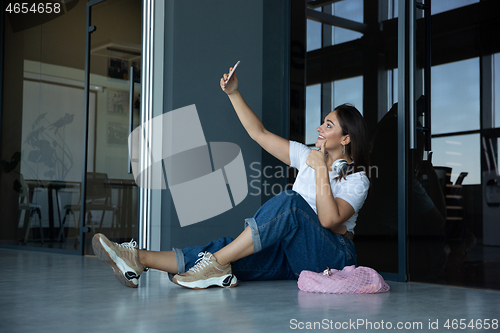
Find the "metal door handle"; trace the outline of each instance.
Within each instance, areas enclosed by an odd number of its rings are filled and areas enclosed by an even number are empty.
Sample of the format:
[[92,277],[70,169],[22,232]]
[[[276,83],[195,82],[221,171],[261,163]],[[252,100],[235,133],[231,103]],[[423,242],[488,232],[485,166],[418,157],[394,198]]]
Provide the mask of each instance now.
[[[130,69],[129,75],[130,79],[129,96],[129,126],[128,137],[130,137],[130,135],[133,129],[133,114],[134,104],[133,106],[134,98],[134,72],[133,74],[134,67],[131,66]],[[128,159],[128,173],[131,174],[132,172],[131,158],[132,150],[129,150]]]

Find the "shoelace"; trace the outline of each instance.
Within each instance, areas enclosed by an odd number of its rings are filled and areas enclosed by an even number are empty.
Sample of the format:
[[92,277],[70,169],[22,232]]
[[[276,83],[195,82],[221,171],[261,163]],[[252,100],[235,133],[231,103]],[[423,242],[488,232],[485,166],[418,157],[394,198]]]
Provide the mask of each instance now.
[[[117,245],[120,247],[121,247],[132,250],[137,250],[136,247],[138,246],[137,242],[132,239],[129,243],[125,242],[121,244],[114,243]],[[149,269],[148,267],[144,267],[144,271],[148,271]],[[140,264],[137,259],[136,265],[138,263]]]
[[132,250],[136,248],[137,246],[137,242],[132,239],[130,242],[125,242],[121,244],[114,243],[121,247],[126,248]]
[[190,270],[191,271],[198,272],[202,269],[210,264],[210,259],[213,255],[208,252],[201,252],[197,255],[200,257],[195,263],[195,267],[194,265]]

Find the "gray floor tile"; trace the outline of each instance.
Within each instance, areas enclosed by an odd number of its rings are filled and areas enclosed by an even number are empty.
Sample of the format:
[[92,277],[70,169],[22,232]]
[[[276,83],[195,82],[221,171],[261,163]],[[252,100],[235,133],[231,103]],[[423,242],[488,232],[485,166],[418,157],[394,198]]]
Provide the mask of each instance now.
[[[448,319],[466,319],[467,324],[473,319],[500,319],[500,291],[461,288],[426,284],[388,282],[392,289],[389,293],[365,295],[329,295],[300,292],[295,281],[240,282],[238,287],[231,289],[212,288],[205,290],[188,290],[171,283],[165,273],[152,270],[142,275],[139,289],[126,288],[117,282],[110,268],[94,257],[84,257],[47,253],[0,249],[0,265],[4,268],[0,285],[0,324],[2,332],[213,332],[260,332],[307,331],[298,328],[309,325],[340,331],[348,331],[356,327],[358,331],[385,331],[390,322],[393,331],[451,332],[443,326]],[[414,329],[400,330],[395,329],[398,322],[415,327]],[[439,330],[429,330],[429,323],[438,321]],[[335,323],[343,325],[345,329],[335,329]],[[477,331],[468,328],[459,332]]]

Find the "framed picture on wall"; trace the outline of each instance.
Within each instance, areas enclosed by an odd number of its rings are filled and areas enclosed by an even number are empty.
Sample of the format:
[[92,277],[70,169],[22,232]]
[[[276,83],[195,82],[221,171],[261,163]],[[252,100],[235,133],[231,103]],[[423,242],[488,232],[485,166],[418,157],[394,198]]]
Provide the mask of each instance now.
[[141,76],[141,64],[140,60],[138,61],[132,61],[132,65],[131,65],[134,69],[133,74],[134,82],[140,82]]
[[107,140],[108,144],[114,144],[127,145],[128,141],[128,128],[126,123],[120,122],[108,122],[107,129]]
[[108,114],[121,115],[128,116],[129,98],[129,92],[125,91],[115,90],[111,89],[107,89],[107,93],[108,103],[107,110]]
[[118,79],[128,80],[129,78],[129,61],[113,58],[109,58],[108,67],[108,77]]

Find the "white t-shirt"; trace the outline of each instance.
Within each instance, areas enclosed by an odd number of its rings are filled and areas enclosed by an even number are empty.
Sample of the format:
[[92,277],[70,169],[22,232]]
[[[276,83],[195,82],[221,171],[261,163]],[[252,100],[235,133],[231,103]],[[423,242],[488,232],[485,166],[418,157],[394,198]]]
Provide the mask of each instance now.
[[[334,198],[339,198],[344,200],[352,206],[355,212],[347,221],[343,223],[346,227],[348,231],[353,232],[359,211],[363,205],[368,193],[369,185],[369,180],[364,172],[359,172],[347,175],[346,179],[334,180],[339,174],[333,171],[329,171],[330,182]],[[316,201],[316,179],[315,170],[306,164],[307,157],[312,149],[298,142],[290,141],[289,156],[290,156],[291,166],[299,170],[298,174],[292,189],[300,194],[317,214]]]

